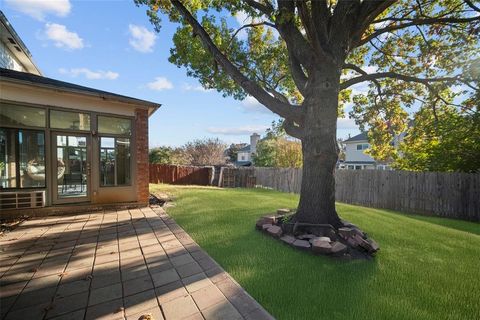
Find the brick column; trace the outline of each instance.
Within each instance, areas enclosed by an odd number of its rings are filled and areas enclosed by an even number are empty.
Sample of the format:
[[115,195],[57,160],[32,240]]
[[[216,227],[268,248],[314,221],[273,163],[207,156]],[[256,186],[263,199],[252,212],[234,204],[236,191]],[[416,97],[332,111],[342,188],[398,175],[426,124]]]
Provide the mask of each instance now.
[[136,161],[136,169],[137,175],[136,179],[137,185],[137,201],[148,204],[149,190],[148,186],[149,182],[149,169],[148,146],[148,110],[138,108],[135,111],[135,123]]

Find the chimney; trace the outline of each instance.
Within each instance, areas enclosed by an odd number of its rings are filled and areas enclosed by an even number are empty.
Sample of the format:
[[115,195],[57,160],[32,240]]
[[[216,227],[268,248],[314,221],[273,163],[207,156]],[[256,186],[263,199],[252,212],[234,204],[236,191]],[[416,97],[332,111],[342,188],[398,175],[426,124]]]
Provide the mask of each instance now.
[[256,154],[256,150],[257,144],[260,138],[260,135],[256,134],[258,133],[253,133],[250,137],[250,150],[251,154]]

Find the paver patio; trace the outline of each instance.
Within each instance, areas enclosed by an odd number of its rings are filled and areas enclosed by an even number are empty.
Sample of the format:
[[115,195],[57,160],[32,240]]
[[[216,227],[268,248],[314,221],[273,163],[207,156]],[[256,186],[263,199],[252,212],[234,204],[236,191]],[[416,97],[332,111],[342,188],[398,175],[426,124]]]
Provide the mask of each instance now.
[[0,239],[0,310],[2,319],[137,319],[145,314],[151,314],[155,320],[166,319],[274,319],[252,298],[160,208],[147,208],[99,212],[99,211],[76,215],[36,218],[24,222],[17,228]]

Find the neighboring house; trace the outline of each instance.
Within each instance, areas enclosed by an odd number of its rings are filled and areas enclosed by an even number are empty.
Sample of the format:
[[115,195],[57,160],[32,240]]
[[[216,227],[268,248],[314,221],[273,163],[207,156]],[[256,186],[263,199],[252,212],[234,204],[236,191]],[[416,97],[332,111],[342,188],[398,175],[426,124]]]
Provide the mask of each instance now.
[[0,17],[1,22],[0,97],[0,207],[2,214],[34,214],[42,212],[69,211],[79,208],[110,204],[146,205],[148,201],[149,166],[148,161],[148,117],[159,108],[160,104],[133,98],[44,77],[34,63],[28,50],[2,13]]
[[250,137],[250,145],[245,146],[245,147],[238,150],[237,156],[237,160],[234,165],[241,166],[248,166],[252,165],[253,161],[253,157],[256,153],[256,150],[257,144],[260,139],[260,135],[256,134],[258,133],[253,133]]
[[352,169],[357,170],[366,169],[370,169],[391,170],[391,167],[387,164],[378,162],[365,152],[370,146],[368,139],[367,132],[363,132],[342,142],[345,146],[345,161],[339,164],[339,169]]

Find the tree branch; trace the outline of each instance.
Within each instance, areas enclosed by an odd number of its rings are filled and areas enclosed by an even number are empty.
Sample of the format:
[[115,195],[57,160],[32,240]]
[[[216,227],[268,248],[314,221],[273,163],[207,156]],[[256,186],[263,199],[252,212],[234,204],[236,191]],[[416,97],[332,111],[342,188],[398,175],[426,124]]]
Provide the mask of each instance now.
[[271,26],[269,27],[275,28],[277,27],[273,24],[265,21],[262,21],[262,22],[246,24],[242,26],[238,29],[235,32],[232,36],[229,42],[229,46],[227,47],[230,47],[234,39],[238,34],[240,31],[246,28],[251,28],[258,27],[264,25]]
[[283,122],[283,128],[287,134],[293,137],[301,140],[303,138],[304,134],[304,129],[299,126],[298,126],[293,122],[287,119]]
[[279,12],[276,18],[276,22],[275,23],[280,34],[285,41],[289,50],[293,53],[298,60],[303,62],[308,69],[314,65],[314,54],[312,54],[313,50],[304,37],[295,25],[294,23],[295,3],[288,0],[278,0]]
[[263,4],[253,0],[244,0],[249,6],[259,11],[267,16],[271,16],[271,15],[274,11],[274,7],[272,6],[270,2],[268,2],[265,4]]
[[480,16],[475,16],[477,17],[461,18],[450,17],[446,18],[437,18],[415,19],[406,19],[411,22],[407,22],[402,24],[393,24],[381,29],[376,30],[371,34],[360,40],[356,46],[360,46],[366,43],[382,34],[414,26],[436,24],[462,23],[474,22],[475,21],[480,21]]
[[321,47],[324,47],[328,42],[328,32],[327,27],[330,21],[331,15],[326,0],[317,0],[311,2],[312,12],[312,16],[313,24],[317,39]]
[[241,87],[249,94],[257,99],[261,103],[273,112],[285,118],[291,119],[295,121],[302,122],[303,120],[303,113],[301,107],[295,107],[288,103],[283,102],[272,96],[254,81],[252,81],[240,72],[233,64],[219,49],[214,43],[206,31],[179,0],[171,0],[172,5],[176,8],[183,18],[189,23],[192,28],[194,33],[198,35],[206,50],[208,50],[223,69],[224,72],[228,75]]
[[477,6],[473,4],[473,2],[469,0],[464,0],[467,5],[474,10],[478,12],[480,12],[480,7]]
[[[351,64],[345,64],[344,69],[348,69],[353,70],[362,75],[363,76],[368,76],[368,73],[359,67],[355,65]],[[377,79],[372,79],[371,81],[374,83],[377,89],[377,92],[379,97],[382,102],[383,100],[382,95],[382,91],[381,86]]]
[[296,86],[302,95],[305,95],[305,91],[307,86],[308,79],[303,70],[300,63],[296,57],[292,54],[289,54],[289,61],[291,73]]
[[382,73],[365,74],[361,76],[350,79],[345,81],[340,84],[340,90],[342,90],[359,83],[366,81],[372,81],[377,79],[386,78],[391,78],[400,80],[408,82],[415,82],[420,83],[425,85],[429,85],[430,83],[439,82],[448,82],[453,83],[462,80],[458,76],[452,77],[428,78],[420,78],[412,76],[400,74],[395,72],[380,72]]

